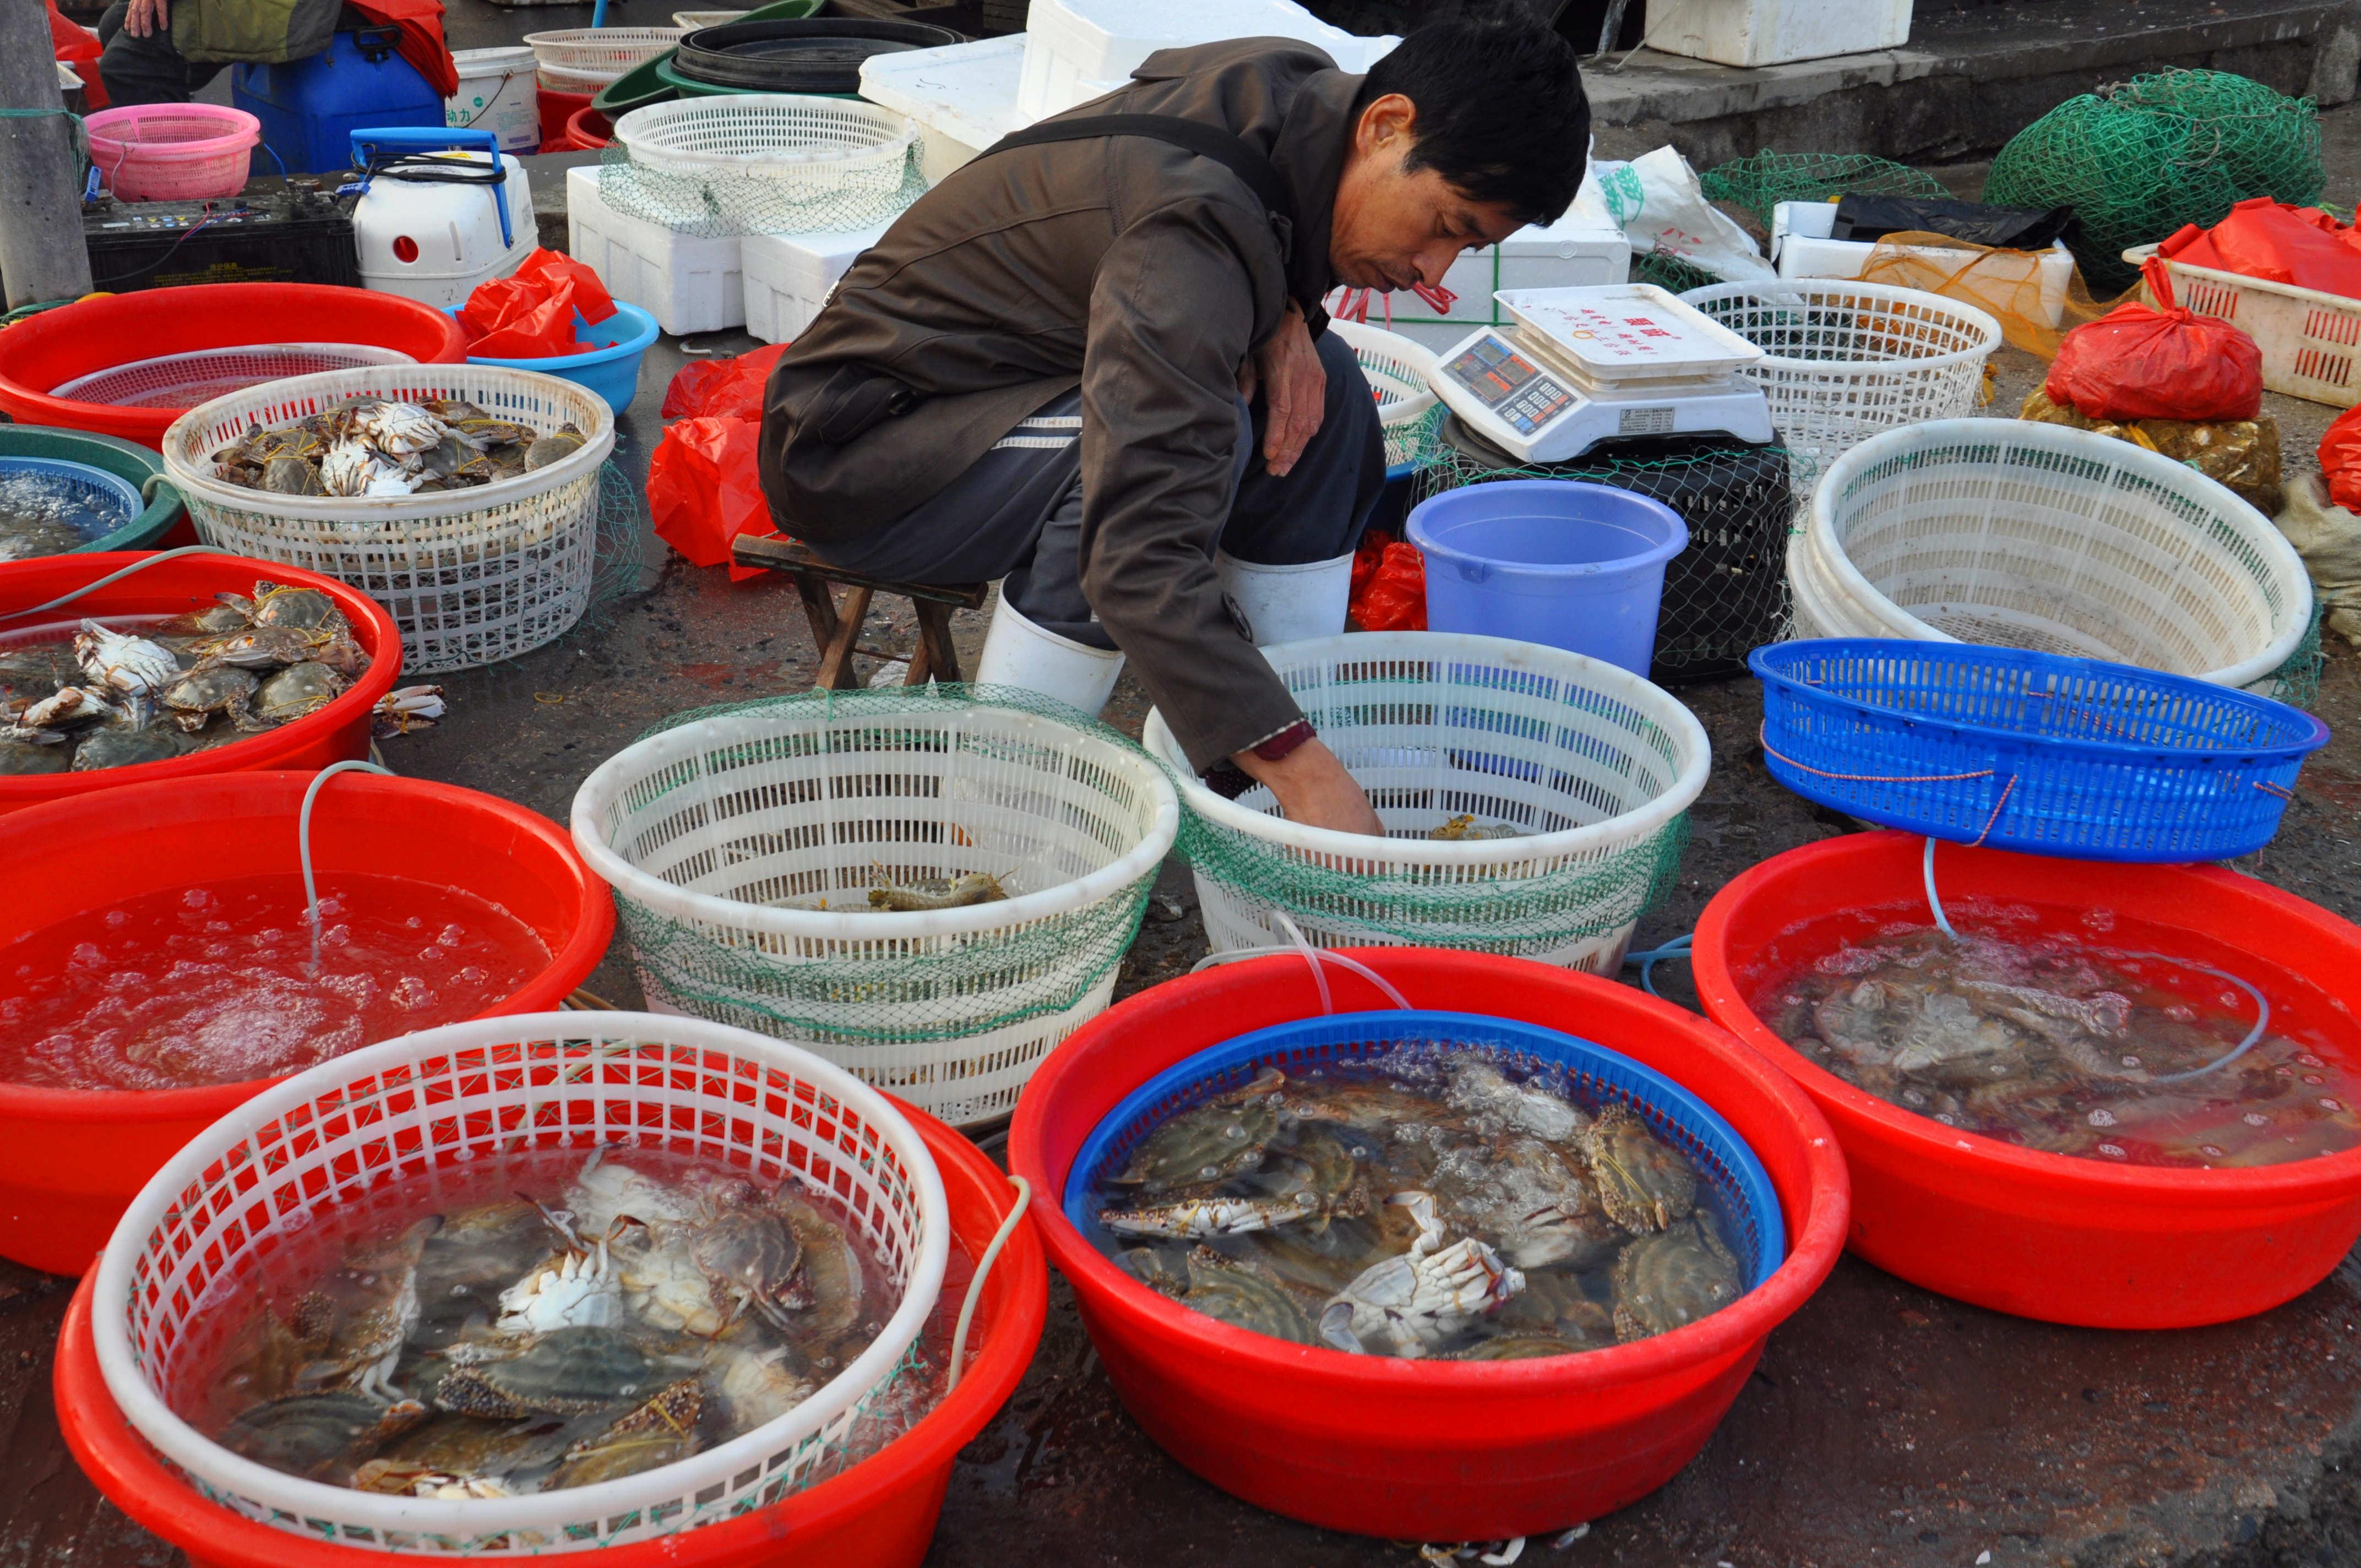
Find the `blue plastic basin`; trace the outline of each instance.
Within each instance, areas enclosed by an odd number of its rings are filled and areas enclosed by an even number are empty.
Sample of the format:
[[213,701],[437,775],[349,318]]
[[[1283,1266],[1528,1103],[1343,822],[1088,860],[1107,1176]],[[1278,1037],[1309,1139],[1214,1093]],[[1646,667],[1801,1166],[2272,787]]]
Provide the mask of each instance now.
[[1659,501],[1610,487],[1573,480],[1512,480],[1471,486],[1432,498],[1410,513],[1407,534],[1424,555],[1429,630],[1517,639],[1592,656],[1644,677],[1650,671],[1666,563],[1688,544],[1688,530],[1679,515]]
[[[587,323],[577,310],[574,328],[578,340],[604,345],[590,353],[544,358],[509,358],[469,356],[470,363],[538,371],[571,381],[602,397],[619,418],[635,398],[642,356],[659,334],[656,319],[637,306],[616,300],[614,314],[597,323]],[[457,317],[460,307],[450,307],[447,313]]]

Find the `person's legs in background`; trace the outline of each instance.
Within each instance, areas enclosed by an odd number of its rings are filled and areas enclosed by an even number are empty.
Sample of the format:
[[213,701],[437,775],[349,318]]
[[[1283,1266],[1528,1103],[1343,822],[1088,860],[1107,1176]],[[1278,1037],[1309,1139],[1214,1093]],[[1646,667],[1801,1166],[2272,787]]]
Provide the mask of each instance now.
[[[99,62],[102,80],[113,106],[188,102],[193,93],[209,83],[223,68],[219,62],[190,62],[174,49],[169,22],[148,20],[145,36],[135,36],[127,26],[134,0],[116,0],[104,13],[96,27],[104,49]],[[203,0],[179,0],[182,4],[200,4]],[[143,22],[149,14],[143,8]]]

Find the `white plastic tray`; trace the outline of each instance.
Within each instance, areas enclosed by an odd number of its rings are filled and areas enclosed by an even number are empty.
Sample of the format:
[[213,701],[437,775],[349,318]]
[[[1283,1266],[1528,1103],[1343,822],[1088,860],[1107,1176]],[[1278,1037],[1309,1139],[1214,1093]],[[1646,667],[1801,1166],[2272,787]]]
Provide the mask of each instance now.
[[1724,375],[1748,367],[1763,359],[1764,351],[1653,284],[1629,283],[1598,287],[1500,291],[1495,299],[1528,332],[1601,381],[1614,382],[1671,378],[1699,378]]

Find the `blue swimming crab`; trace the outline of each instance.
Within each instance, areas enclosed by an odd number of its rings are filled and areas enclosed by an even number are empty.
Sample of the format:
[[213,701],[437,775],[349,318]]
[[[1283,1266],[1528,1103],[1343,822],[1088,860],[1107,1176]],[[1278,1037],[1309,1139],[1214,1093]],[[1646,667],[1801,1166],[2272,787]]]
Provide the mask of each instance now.
[[1524,1288],[1523,1273],[1505,1264],[1490,1245],[1472,1236],[1446,1245],[1430,1193],[1410,1192],[1393,1195],[1387,1202],[1405,1207],[1418,1224],[1420,1234],[1408,1252],[1378,1261],[1330,1300],[1319,1318],[1319,1333],[1329,1345],[1351,1353],[1417,1357],[1427,1354]]

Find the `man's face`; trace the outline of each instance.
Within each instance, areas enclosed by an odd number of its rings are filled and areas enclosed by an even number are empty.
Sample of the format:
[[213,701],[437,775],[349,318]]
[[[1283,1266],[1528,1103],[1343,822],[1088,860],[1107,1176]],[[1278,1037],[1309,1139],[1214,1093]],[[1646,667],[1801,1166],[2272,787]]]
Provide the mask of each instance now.
[[1415,106],[1407,97],[1391,93],[1368,104],[1356,122],[1334,202],[1330,241],[1332,269],[1347,287],[1403,291],[1417,283],[1436,284],[1465,248],[1498,243],[1521,226],[1521,219],[1503,203],[1474,202],[1455,190],[1431,168],[1406,170],[1404,166],[1414,142]]

